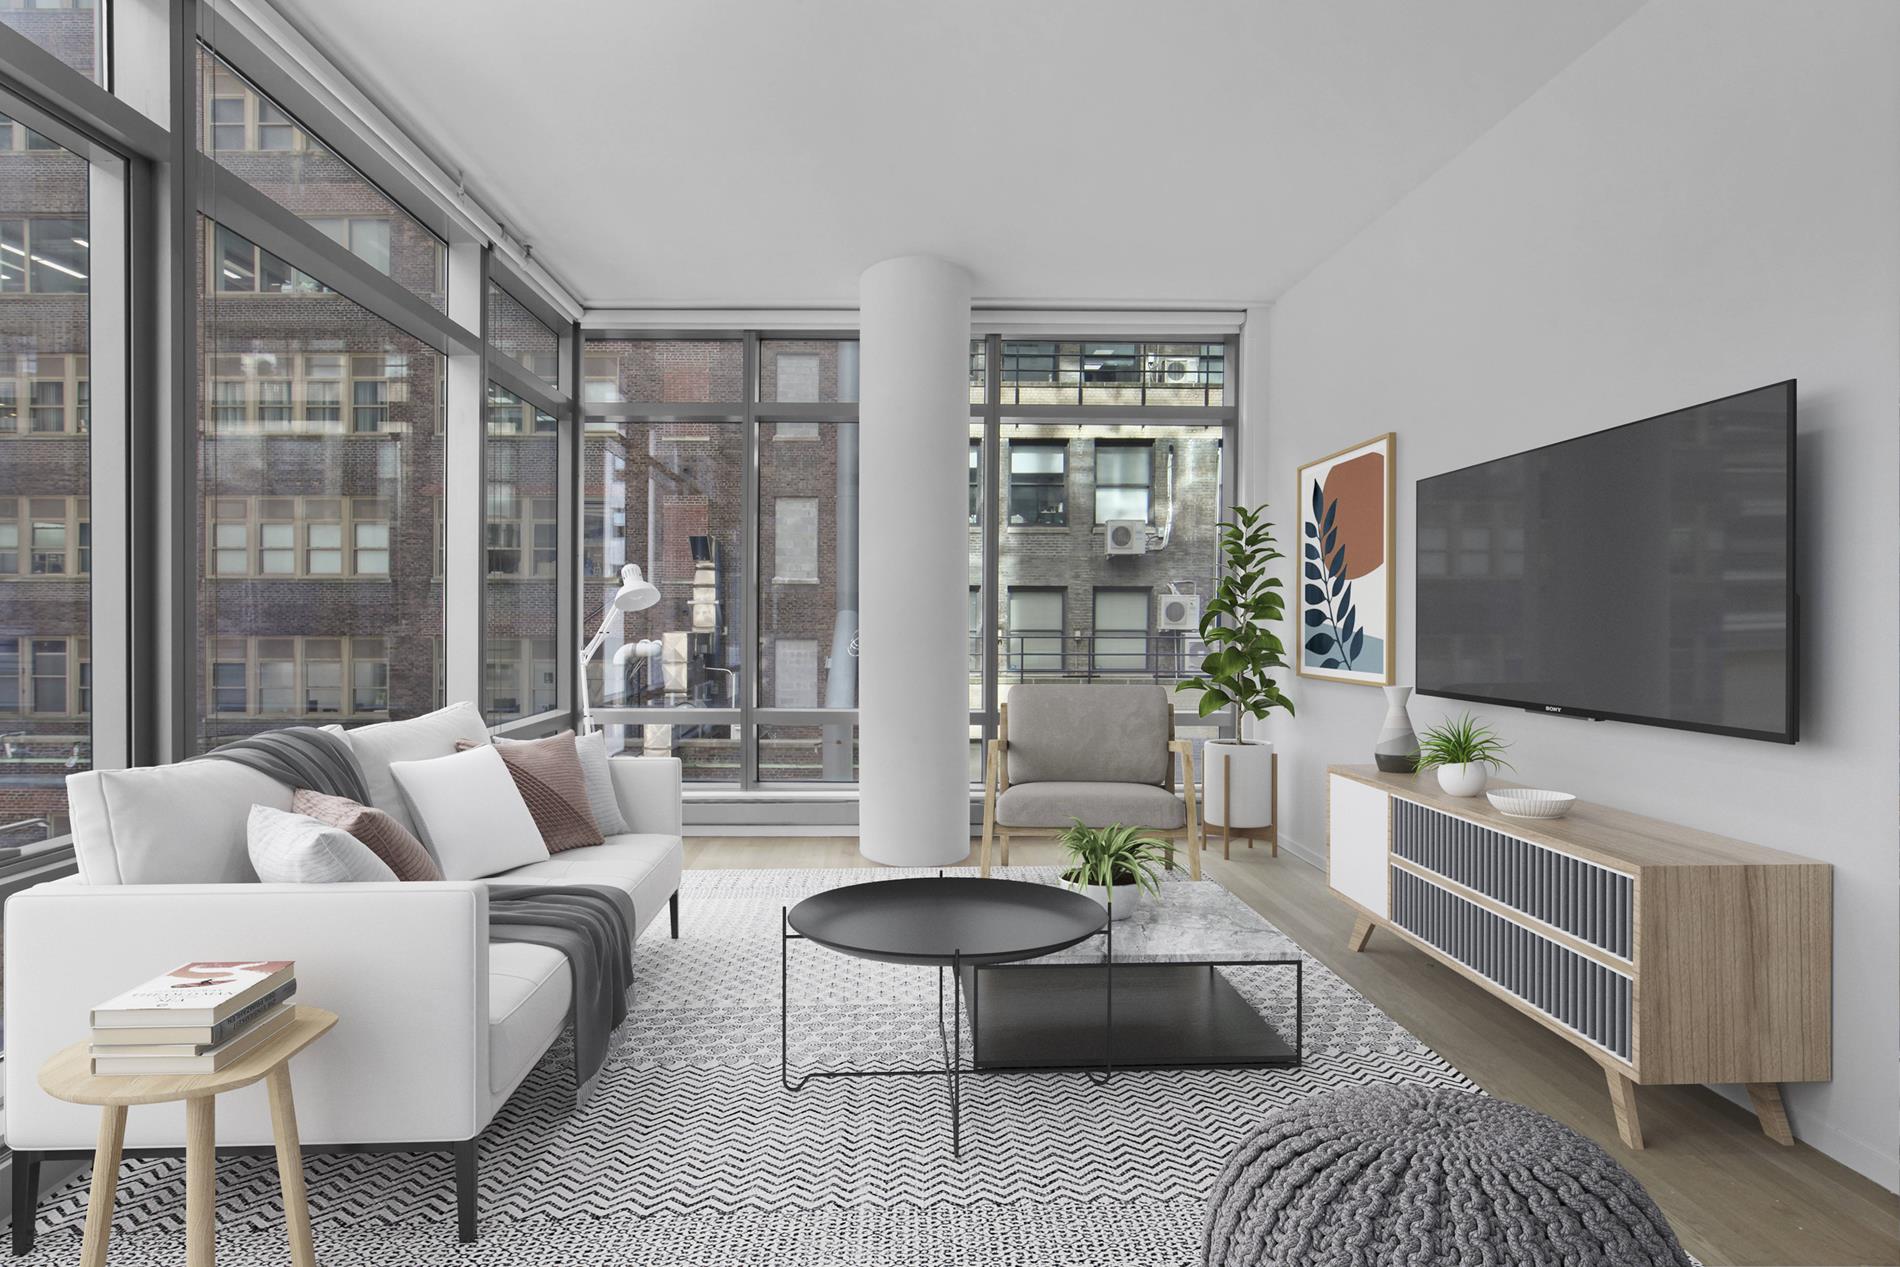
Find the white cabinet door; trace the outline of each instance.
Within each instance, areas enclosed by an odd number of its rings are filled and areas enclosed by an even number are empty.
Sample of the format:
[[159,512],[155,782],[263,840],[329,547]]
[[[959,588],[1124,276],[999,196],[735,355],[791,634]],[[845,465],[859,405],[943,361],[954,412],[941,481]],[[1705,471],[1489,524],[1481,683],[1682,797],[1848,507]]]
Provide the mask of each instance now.
[[1389,918],[1389,795],[1382,790],[1350,778],[1331,774],[1329,778],[1329,860],[1330,882],[1333,889],[1379,916]]

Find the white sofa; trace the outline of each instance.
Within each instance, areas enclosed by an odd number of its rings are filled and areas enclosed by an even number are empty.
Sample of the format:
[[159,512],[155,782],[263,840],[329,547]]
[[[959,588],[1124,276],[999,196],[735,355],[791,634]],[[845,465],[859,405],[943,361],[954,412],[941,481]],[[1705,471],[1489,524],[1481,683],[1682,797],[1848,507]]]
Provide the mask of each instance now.
[[[6,1127],[13,1158],[14,1252],[31,1250],[39,1161],[49,1157],[90,1157],[99,1111],[54,1100],[38,1088],[35,1073],[51,1054],[86,1035],[91,1004],[192,959],[287,958],[297,962],[298,1001],[334,1010],[340,1024],[293,1063],[301,1137],[312,1150],[454,1150],[460,1236],[474,1240],[476,1144],[480,1134],[565,1026],[572,987],[566,959],[548,946],[488,942],[487,883],[608,883],[630,893],[641,929],[668,906],[676,938],[682,853],[679,762],[663,758],[620,758],[609,762],[616,797],[632,831],[482,880],[306,885],[258,884],[244,846],[244,820],[254,802],[288,808],[291,789],[232,762],[200,761],[152,769],[81,774],[69,780],[80,874],[9,898],[5,909]],[[217,1128],[220,1148],[265,1148],[273,1139],[262,1085],[219,1098]],[[127,1151],[180,1149],[185,1135],[181,1104],[134,1109],[127,1122]]]

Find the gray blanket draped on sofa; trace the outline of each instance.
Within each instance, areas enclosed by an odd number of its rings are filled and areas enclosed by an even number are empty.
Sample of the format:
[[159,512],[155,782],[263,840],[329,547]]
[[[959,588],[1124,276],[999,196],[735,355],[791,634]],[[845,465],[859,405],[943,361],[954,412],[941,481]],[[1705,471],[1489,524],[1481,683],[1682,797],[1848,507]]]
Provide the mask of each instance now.
[[[568,960],[573,988],[568,1017],[574,1033],[574,1066],[577,1107],[589,1098],[603,1069],[612,1034],[626,1020],[632,978],[631,957],[636,918],[631,896],[609,885],[573,884],[569,885],[490,885],[489,890],[489,941],[540,944],[560,951]],[[296,789],[306,789],[367,804],[368,794],[363,775],[346,740],[314,727],[290,727],[233,740],[194,759],[216,759],[239,763]]]

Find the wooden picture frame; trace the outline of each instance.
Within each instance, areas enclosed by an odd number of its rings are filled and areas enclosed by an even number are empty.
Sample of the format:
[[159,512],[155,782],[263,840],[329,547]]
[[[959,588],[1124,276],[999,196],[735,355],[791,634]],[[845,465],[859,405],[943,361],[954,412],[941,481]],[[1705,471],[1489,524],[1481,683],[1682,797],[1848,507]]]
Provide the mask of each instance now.
[[[1383,687],[1395,679],[1396,588],[1395,583],[1395,433],[1387,432],[1299,466],[1296,499],[1301,513],[1295,555],[1295,667],[1300,677]],[[1368,552],[1376,553],[1376,562],[1367,567]]]

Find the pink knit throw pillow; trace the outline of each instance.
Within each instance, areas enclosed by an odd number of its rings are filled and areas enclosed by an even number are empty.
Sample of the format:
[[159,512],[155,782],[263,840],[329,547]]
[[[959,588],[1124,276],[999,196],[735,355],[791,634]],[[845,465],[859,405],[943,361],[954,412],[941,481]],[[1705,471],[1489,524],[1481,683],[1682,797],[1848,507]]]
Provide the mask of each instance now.
[[344,797],[329,795],[306,789],[294,791],[291,810],[342,830],[366,846],[394,872],[399,881],[430,881],[444,879],[439,866],[416,837],[387,813]]

